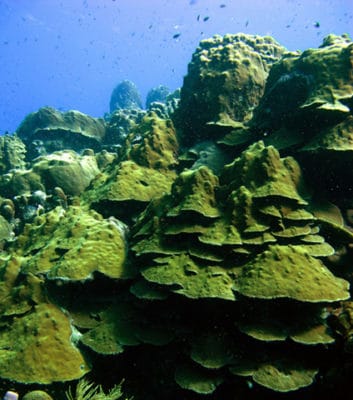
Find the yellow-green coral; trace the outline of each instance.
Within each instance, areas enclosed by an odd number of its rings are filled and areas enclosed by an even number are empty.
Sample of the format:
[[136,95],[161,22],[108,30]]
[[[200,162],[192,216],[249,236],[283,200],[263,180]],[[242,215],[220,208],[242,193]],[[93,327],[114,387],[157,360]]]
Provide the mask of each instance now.
[[218,186],[218,178],[206,167],[201,167],[196,170],[190,171],[186,171],[180,174],[173,186],[171,195],[177,204],[168,211],[167,215],[171,217],[177,216],[183,213],[194,212],[208,218],[214,218],[219,216],[219,212],[216,206],[215,191]]
[[[133,249],[136,254],[141,275],[148,283],[138,296],[149,298],[149,285],[162,292],[151,294],[151,299],[169,302],[166,291],[191,300],[214,299],[232,302],[240,314],[227,315],[233,322],[231,333],[216,332],[212,339],[207,331],[224,323],[216,319],[204,328],[204,341],[194,340],[197,333],[193,331],[192,346],[190,357],[207,370],[195,368],[190,363],[186,369],[177,367],[176,380],[181,387],[197,391],[206,389],[208,393],[215,390],[214,382],[224,379],[222,368],[227,365],[234,374],[250,376],[259,384],[277,391],[292,391],[311,384],[318,368],[291,355],[294,347],[332,343],[334,338],[327,325],[324,315],[324,304],[350,298],[349,282],[335,275],[325,264],[325,257],[332,255],[335,249],[320,234],[319,222],[309,206],[311,200],[298,163],[291,157],[282,158],[276,149],[259,142],[249,147],[232,163],[225,167],[218,180],[206,167],[181,173],[172,186],[171,194],[152,202],[137,221],[133,231]],[[267,357],[255,357],[254,350],[235,346],[239,340],[245,342],[252,339],[258,352]],[[269,342],[280,342],[285,355],[280,358]],[[253,308],[249,307],[249,302],[257,302],[259,319],[245,318],[247,314],[255,316]],[[299,303],[306,304],[305,313],[300,313]],[[344,227],[337,226],[337,231],[346,232]],[[278,309],[277,305],[281,300],[283,308]],[[249,338],[239,336],[239,330]]]
[[349,289],[349,283],[345,280],[334,276],[324,265],[321,261],[309,255],[305,248],[301,248],[290,246],[283,246],[273,245],[266,250],[253,260],[249,261],[242,269],[237,284],[237,290],[242,294],[251,297],[269,299],[284,297],[302,301],[313,302],[319,302],[344,300],[350,298]]
[[239,33],[235,35],[229,34],[222,37],[218,35],[201,41],[192,58],[181,91],[181,97],[180,106],[176,114],[177,125],[181,130],[181,138],[183,143],[189,144],[224,133],[239,122],[247,121],[251,116],[253,109],[258,103],[263,93],[266,79],[271,65],[280,57],[286,49],[269,37],[264,37]]
[[17,253],[21,258],[21,269],[23,273],[41,274],[46,273],[50,279],[79,280],[92,279],[94,273],[100,273],[113,278],[120,278],[125,279],[131,276],[126,266],[127,246],[125,236],[125,227],[121,222],[113,218],[103,219],[101,215],[92,210],[88,211],[81,207],[72,206],[65,210],[59,207],[37,218],[32,225],[28,225],[19,239]]
[[130,136],[133,141],[136,138],[140,138],[140,143],[131,143],[128,147],[128,158],[133,160],[139,165],[157,170],[170,169],[174,168],[177,163],[177,158],[178,146],[175,129],[171,120],[160,119],[155,113],[151,112],[143,118],[141,122],[132,132]]
[[15,318],[9,325],[7,329],[0,332],[0,376],[4,379],[25,383],[33,383],[48,384],[54,382],[78,379],[88,372],[89,368],[83,356],[71,341],[72,331],[68,317],[54,305],[43,303],[37,305],[28,313],[19,318]]

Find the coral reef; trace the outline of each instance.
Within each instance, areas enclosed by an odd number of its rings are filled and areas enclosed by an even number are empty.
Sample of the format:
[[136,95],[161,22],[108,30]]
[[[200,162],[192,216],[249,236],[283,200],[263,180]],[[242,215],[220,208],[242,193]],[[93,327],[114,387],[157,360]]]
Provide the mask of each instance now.
[[124,379],[124,397],[139,399],[182,398],[186,400],[247,398],[253,400],[345,398],[351,387],[353,343],[352,266],[353,257],[352,136],[352,41],[346,36],[328,35],[321,48],[289,53],[272,38],[239,34],[203,40],[194,54],[178,101],[178,92],[161,99],[167,103],[154,102],[144,111],[135,86],[126,80],[112,94],[111,112],[103,122],[73,111],[64,114],[46,107],[26,117],[15,135],[0,139],[0,384],[24,398],[83,400],[122,398],[121,383]]
[[[352,87],[352,43],[348,37],[344,35],[342,37],[330,35],[318,49],[309,49],[301,53],[287,53],[282,60],[271,69],[265,92],[255,113],[252,123],[257,127],[272,133],[281,127],[286,128],[290,131],[291,125],[297,131],[302,131],[302,137],[300,142],[307,142],[309,137],[329,124],[340,122],[350,114],[351,100],[353,94]],[[288,92],[292,93],[290,97],[286,96]]]
[[[265,357],[257,357],[251,348],[248,353],[238,343],[239,338],[234,329],[229,333],[220,328],[209,334],[214,329],[211,324],[222,327],[222,315],[215,315],[210,324],[203,322],[204,343],[197,353],[191,352],[191,359],[207,370],[187,364],[191,372],[179,371],[176,379],[179,384],[200,393],[210,393],[227,378],[221,373],[216,374],[214,370],[227,366],[234,375],[242,375],[241,369],[246,366],[248,373],[259,384],[277,391],[291,391],[311,384],[319,368],[311,363],[312,344],[332,343],[334,339],[322,315],[326,303],[349,299],[349,282],[333,274],[321,259],[334,254],[334,249],[319,233],[319,222],[308,210],[308,193],[304,185],[298,164],[291,158],[281,159],[277,150],[260,142],[253,145],[231,164],[227,165],[218,180],[206,167],[181,173],[173,185],[170,195],[151,203],[134,228],[133,249],[137,254],[142,276],[147,282],[190,299],[211,298],[239,302],[232,312],[234,324],[239,326],[240,331],[264,343],[253,343]],[[304,349],[287,344],[274,348],[265,343],[286,339],[288,334],[294,342],[309,346],[307,357]],[[252,327],[250,318],[236,316],[235,310],[249,308],[266,317],[256,319]],[[292,334],[289,321],[285,330],[280,322],[287,313],[286,306],[296,316]],[[292,380],[287,379],[283,369],[292,369]],[[240,350],[244,364],[239,361],[233,366]],[[301,306],[298,302],[309,304],[300,315]],[[197,374],[197,384],[192,383],[193,373]],[[200,381],[207,389],[199,389]],[[301,356],[295,357],[295,347]],[[272,312],[277,315],[276,319],[271,318]],[[347,232],[351,242],[353,235]],[[287,299],[283,304],[278,299]],[[219,365],[219,356],[223,360]]]
[[156,101],[153,102],[149,105],[148,110],[154,112],[158,117],[166,119],[173,119],[173,117],[175,113],[179,106],[180,98],[180,89],[178,89],[173,92],[167,95],[167,96],[164,102]]

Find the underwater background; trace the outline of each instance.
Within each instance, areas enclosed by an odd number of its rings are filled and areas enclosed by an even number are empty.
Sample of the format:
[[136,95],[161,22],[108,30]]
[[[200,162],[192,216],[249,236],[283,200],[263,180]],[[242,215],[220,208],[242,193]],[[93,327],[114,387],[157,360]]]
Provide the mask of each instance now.
[[102,117],[109,109],[109,98],[114,87],[121,81],[127,79],[136,84],[144,101],[149,90],[161,84],[165,85],[172,91],[181,86],[192,54],[200,40],[219,34],[244,32],[249,34],[270,35],[290,50],[302,50],[319,46],[325,36],[330,33],[352,33],[353,4],[348,0],[314,0],[306,1],[284,0],[221,1],[213,0],[98,0],[92,1],[70,0],[0,0],[0,93],[0,133],[14,132],[27,114],[47,105],[63,110],[75,109],[95,117]]
[[120,399],[249,400],[346,399],[351,390],[353,363],[353,74],[352,5],[347,1],[124,1],[0,1],[1,56],[0,137],[0,396],[5,400],[116,400]]

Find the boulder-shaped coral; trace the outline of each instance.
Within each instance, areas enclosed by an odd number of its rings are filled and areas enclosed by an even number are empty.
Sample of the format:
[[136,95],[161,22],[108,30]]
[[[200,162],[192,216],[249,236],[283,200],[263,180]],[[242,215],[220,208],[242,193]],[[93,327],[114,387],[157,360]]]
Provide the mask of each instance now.
[[132,82],[128,80],[124,80],[115,87],[111,95],[110,104],[110,112],[112,113],[118,109],[138,109],[142,108],[142,103],[141,98],[136,85]]
[[[334,301],[348,298],[348,283],[337,278],[315,257],[332,255],[334,250],[322,237],[313,234],[315,226],[315,216],[305,209],[308,203],[303,197],[307,195],[299,167],[293,158],[281,159],[278,152],[272,147],[266,147],[261,143],[256,143],[224,169],[219,181],[205,166],[193,171],[185,171],[175,180],[170,195],[161,200],[153,202],[136,225],[135,243],[133,249],[141,256],[154,255],[159,256],[142,267],[142,275],[150,282],[171,285],[172,290],[193,298],[213,296],[230,299],[236,298],[232,291],[252,297],[265,298],[285,297],[308,302]],[[267,275],[260,284],[260,271],[249,271],[257,265]],[[257,277],[249,285],[245,283],[249,277]],[[318,282],[317,291],[313,290],[314,281]],[[257,253],[261,260],[257,263],[254,257]],[[279,260],[280,269],[276,267],[275,259]],[[277,278],[283,282],[273,285]],[[267,283],[270,292],[265,294]],[[280,246],[270,246],[274,242]],[[257,279],[260,287],[257,292]],[[263,246],[269,246],[267,252]],[[228,268],[223,269],[224,262]],[[263,267],[268,264],[272,267]]]
[[66,194],[71,195],[79,195],[86,189],[93,179],[99,172],[96,159],[93,154],[88,153],[81,156],[73,151],[66,150],[64,151],[56,152],[37,158],[33,165],[33,172],[40,176],[47,190],[52,189],[55,187],[61,187]]
[[297,158],[308,173],[307,178],[319,190],[326,193],[327,197],[336,201],[335,193],[350,194],[350,182],[353,178],[352,170],[353,162],[352,152],[353,148],[352,142],[353,78],[352,72],[353,64],[353,44],[347,35],[339,36],[331,35],[324,39],[323,45],[316,49],[309,49],[300,54],[288,54],[272,68],[267,83],[265,93],[250,123],[250,132],[266,135],[265,141],[284,151],[294,151]]
[[181,91],[180,107],[176,116],[177,126],[181,131],[182,144],[191,144],[218,134],[217,126],[207,126],[206,124],[212,122],[221,127],[232,127],[238,122],[246,121],[251,117],[253,109],[258,103],[263,93],[266,80],[271,66],[286,50],[270,37],[264,37],[242,34],[232,35],[228,34],[223,37],[217,35],[212,38],[201,41],[191,60]]
[[86,148],[99,149],[105,134],[105,129],[104,120],[93,118],[78,111],[74,110],[63,112],[57,110],[49,107],[44,107],[35,112],[28,115],[17,129],[18,136],[26,143],[29,152],[28,157],[31,159],[46,152],[49,153],[55,151],[66,149],[71,149],[76,151],[80,151]]
[[240,293],[246,296],[259,298],[270,299],[281,297],[290,298],[302,301],[313,302],[331,302],[350,298],[349,289],[349,283],[342,279],[335,277],[324,265],[321,261],[311,256],[303,249],[297,246],[269,246],[268,250],[260,254],[256,259],[249,262],[243,267],[238,280],[237,287]]
[[176,217],[182,214],[191,215],[195,213],[207,218],[214,218],[219,216],[219,211],[217,208],[215,194],[215,189],[219,186],[217,177],[210,172],[206,167],[201,167],[194,171],[186,171],[180,174],[173,186],[171,194],[175,200],[176,205],[170,208],[167,214],[170,217]]

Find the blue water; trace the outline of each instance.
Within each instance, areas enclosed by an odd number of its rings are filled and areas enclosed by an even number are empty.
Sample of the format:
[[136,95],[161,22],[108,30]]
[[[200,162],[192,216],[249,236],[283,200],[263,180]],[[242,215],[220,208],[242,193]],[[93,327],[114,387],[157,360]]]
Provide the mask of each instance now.
[[349,0],[240,0],[27,0],[0,0],[0,135],[6,131],[14,132],[27,114],[47,105],[63,110],[76,109],[95,117],[103,116],[109,109],[109,102],[112,89],[122,80],[129,79],[137,85],[144,99],[150,88],[163,84],[172,90],[180,87],[192,54],[201,39],[217,34],[244,32],[252,34],[271,35],[290,50],[303,49],[319,46],[326,35],[348,33],[353,37],[353,2]]

